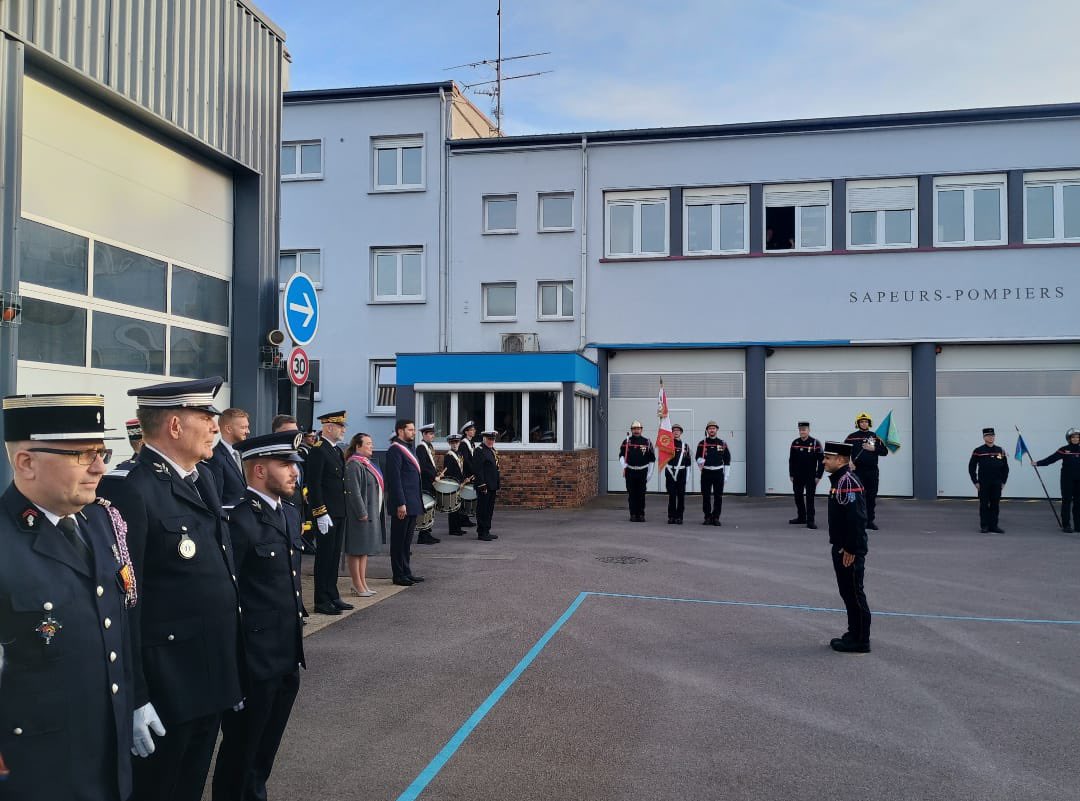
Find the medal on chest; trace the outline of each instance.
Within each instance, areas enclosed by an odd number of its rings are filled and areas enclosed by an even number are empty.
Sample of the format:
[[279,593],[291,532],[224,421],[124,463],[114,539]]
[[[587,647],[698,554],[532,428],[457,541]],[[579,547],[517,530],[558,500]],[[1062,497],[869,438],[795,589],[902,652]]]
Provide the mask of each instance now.
[[185,530],[178,546],[179,555],[183,558],[189,560],[193,558],[197,552],[197,547],[195,542],[188,535]]
[[[34,630],[44,641],[46,646],[51,645],[52,640],[59,632],[63,628],[63,624],[49,612],[45,618],[40,622]],[[51,607],[51,604],[46,605]]]

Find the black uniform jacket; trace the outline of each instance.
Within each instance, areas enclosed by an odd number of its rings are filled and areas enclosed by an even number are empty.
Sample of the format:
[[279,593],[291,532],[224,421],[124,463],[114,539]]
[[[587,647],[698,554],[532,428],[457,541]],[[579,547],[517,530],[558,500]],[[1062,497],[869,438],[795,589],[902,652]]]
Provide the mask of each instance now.
[[704,459],[704,467],[712,467],[730,465],[731,461],[730,451],[725,441],[719,438],[706,437],[698,443],[695,453],[695,459]]
[[822,476],[824,471],[823,462],[823,447],[820,441],[812,437],[805,439],[797,438],[791,443],[789,457],[789,477],[794,478],[808,478],[813,477],[818,481]]
[[1067,444],[1051,455],[1037,462],[1037,466],[1048,466],[1060,460],[1062,461],[1061,479],[1066,480],[1080,479],[1080,445]]
[[207,464],[217,483],[223,507],[230,508],[239,503],[245,492],[246,481],[229,447],[224,442],[220,441],[214,446],[213,455]]
[[281,503],[279,510],[271,508],[263,498],[249,489],[230,515],[230,532],[233,543],[239,585],[245,657],[249,678],[256,681],[270,679],[289,674],[305,663],[302,644],[301,587],[297,558],[300,550],[301,518],[295,507],[286,501]]
[[434,496],[433,483],[438,472],[435,462],[433,447],[424,442],[420,442],[416,447],[415,454],[420,465],[422,490]]
[[409,459],[410,447],[394,436],[387,451],[385,461],[386,467],[384,478],[386,488],[387,510],[390,515],[396,514],[397,507],[404,505],[408,516],[422,515],[424,511],[421,490],[421,473],[413,459]]
[[[852,445],[851,463],[855,471],[862,470],[866,472],[878,470],[878,458],[887,457],[890,453],[884,442],[872,431],[864,431],[859,429],[846,436],[845,443]],[[865,450],[865,443],[874,440],[874,451]]]
[[673,444],[674,446],[674,454],[665,467],[665,473],[672,478],[676,480],[681,478],[685,480],[688,471],[692,464],[688,444],[676,439]]
[[830,491],[828,505],[829,543],[855,555],[865,555],[868,551],[868,540],[866,530],[866,505],[863,485],[847,465],[830,474]]
[[93,554],[92,574],[60,531],[11,484],[0,501],[0,540],[4,552],[0,564],[0,642],[3,652],[3,668],[0,672],[0,750],[10,774],[0,785],[0,798],[41,801],[126,800],[131,790],[132,693],[131,625],[118,575],[120,564],[112,522],[104,508],[92,503],[76,516],[78,525]]
[[1001,447],[982,444],[974,450],[968,464],[969,475],[973,483],[999,484],[1003,485],[1007,482],[1009,473],[1009,464],[1008,455]]
[[139,586],[139,602],[136,607],[135,707],[151,701],[166,727],[229,709],[241,700],[239,624],[240,612],[230,536],[214,480],[205,464],[198,464],[198,490],[178,475],[165,459],[149,446],[144,446],[126,478],[102,481],[98,491],[115,504],[129,525],[128,542]]
[[497,454],[494,449],[482,444],[475,450],[474,457],[475,483],[478,490],[486,490],[496,492],[500,489],[501,479]]
[[345,463],[344,454],[340,448],[326,440],[320,435],[308,451],[304,468],[304,485],[307,491],[307,501],[312,519],[328,514],[331,518],[342,518],[346,516],[344,481],[344,471]]
[[458,453],[462,458],[463,462],[462,471],[467,476],[473,475],[475,471],[473,465],[476,446],[468,440],[463,439],[459,445]]
[[628,466],[640,467],[656,461],[655,451],[650,440],[642,435],[632,435],[621,442],[618,453],[619,458],[623,458]]
[[463,483],[467,475],[464,470],[464,458],[461,445],[457,451],[450,450],[445,453],[443,458],[444,474],[446,478]]

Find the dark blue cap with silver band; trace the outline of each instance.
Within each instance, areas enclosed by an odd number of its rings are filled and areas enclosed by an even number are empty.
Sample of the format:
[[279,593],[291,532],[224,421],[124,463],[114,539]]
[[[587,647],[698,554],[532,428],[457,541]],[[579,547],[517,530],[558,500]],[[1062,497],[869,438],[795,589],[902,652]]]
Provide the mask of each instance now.
[[207,378],[187,381],[161,383],[129,390],[126,394],[137,397],[138,408],[188,408],[202,410],[215,415],[222,413],[214,405],[214,399],[224,381],[219,375]]

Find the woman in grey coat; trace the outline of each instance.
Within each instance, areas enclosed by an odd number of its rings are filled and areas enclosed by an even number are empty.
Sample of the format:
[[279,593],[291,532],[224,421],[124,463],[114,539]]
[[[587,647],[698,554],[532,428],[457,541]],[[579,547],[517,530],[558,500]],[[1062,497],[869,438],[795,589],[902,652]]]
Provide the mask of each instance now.
[[352,439],[346,452],[346,464],[344,480],[347,512],[344,550],[347,555],[348,566],[355,594],[361,597],[370,597],[377,593],[366,584],[366,572],[368,556],[380,553],[385,535],[384,509],[385,499],[384,479],[373,459],[373,441],[370,435],[358,432]]

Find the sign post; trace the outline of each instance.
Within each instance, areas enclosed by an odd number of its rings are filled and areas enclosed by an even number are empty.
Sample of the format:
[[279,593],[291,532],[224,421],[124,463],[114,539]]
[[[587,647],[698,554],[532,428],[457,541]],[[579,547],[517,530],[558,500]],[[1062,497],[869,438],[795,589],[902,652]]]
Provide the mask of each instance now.
[[310,363],[306,353],[302,348],[312,342],[318,329],[319,319],[319,306],[318,297],[314,284],[308,276],[301,272],[295,272],[286,283],[283,297],[285,329],[295,345],[290,354],[287,367],[292,386],[291,391],[291,414],[295,417],[298,411],[298,397],[297,388],[306,383],[310,374]]

